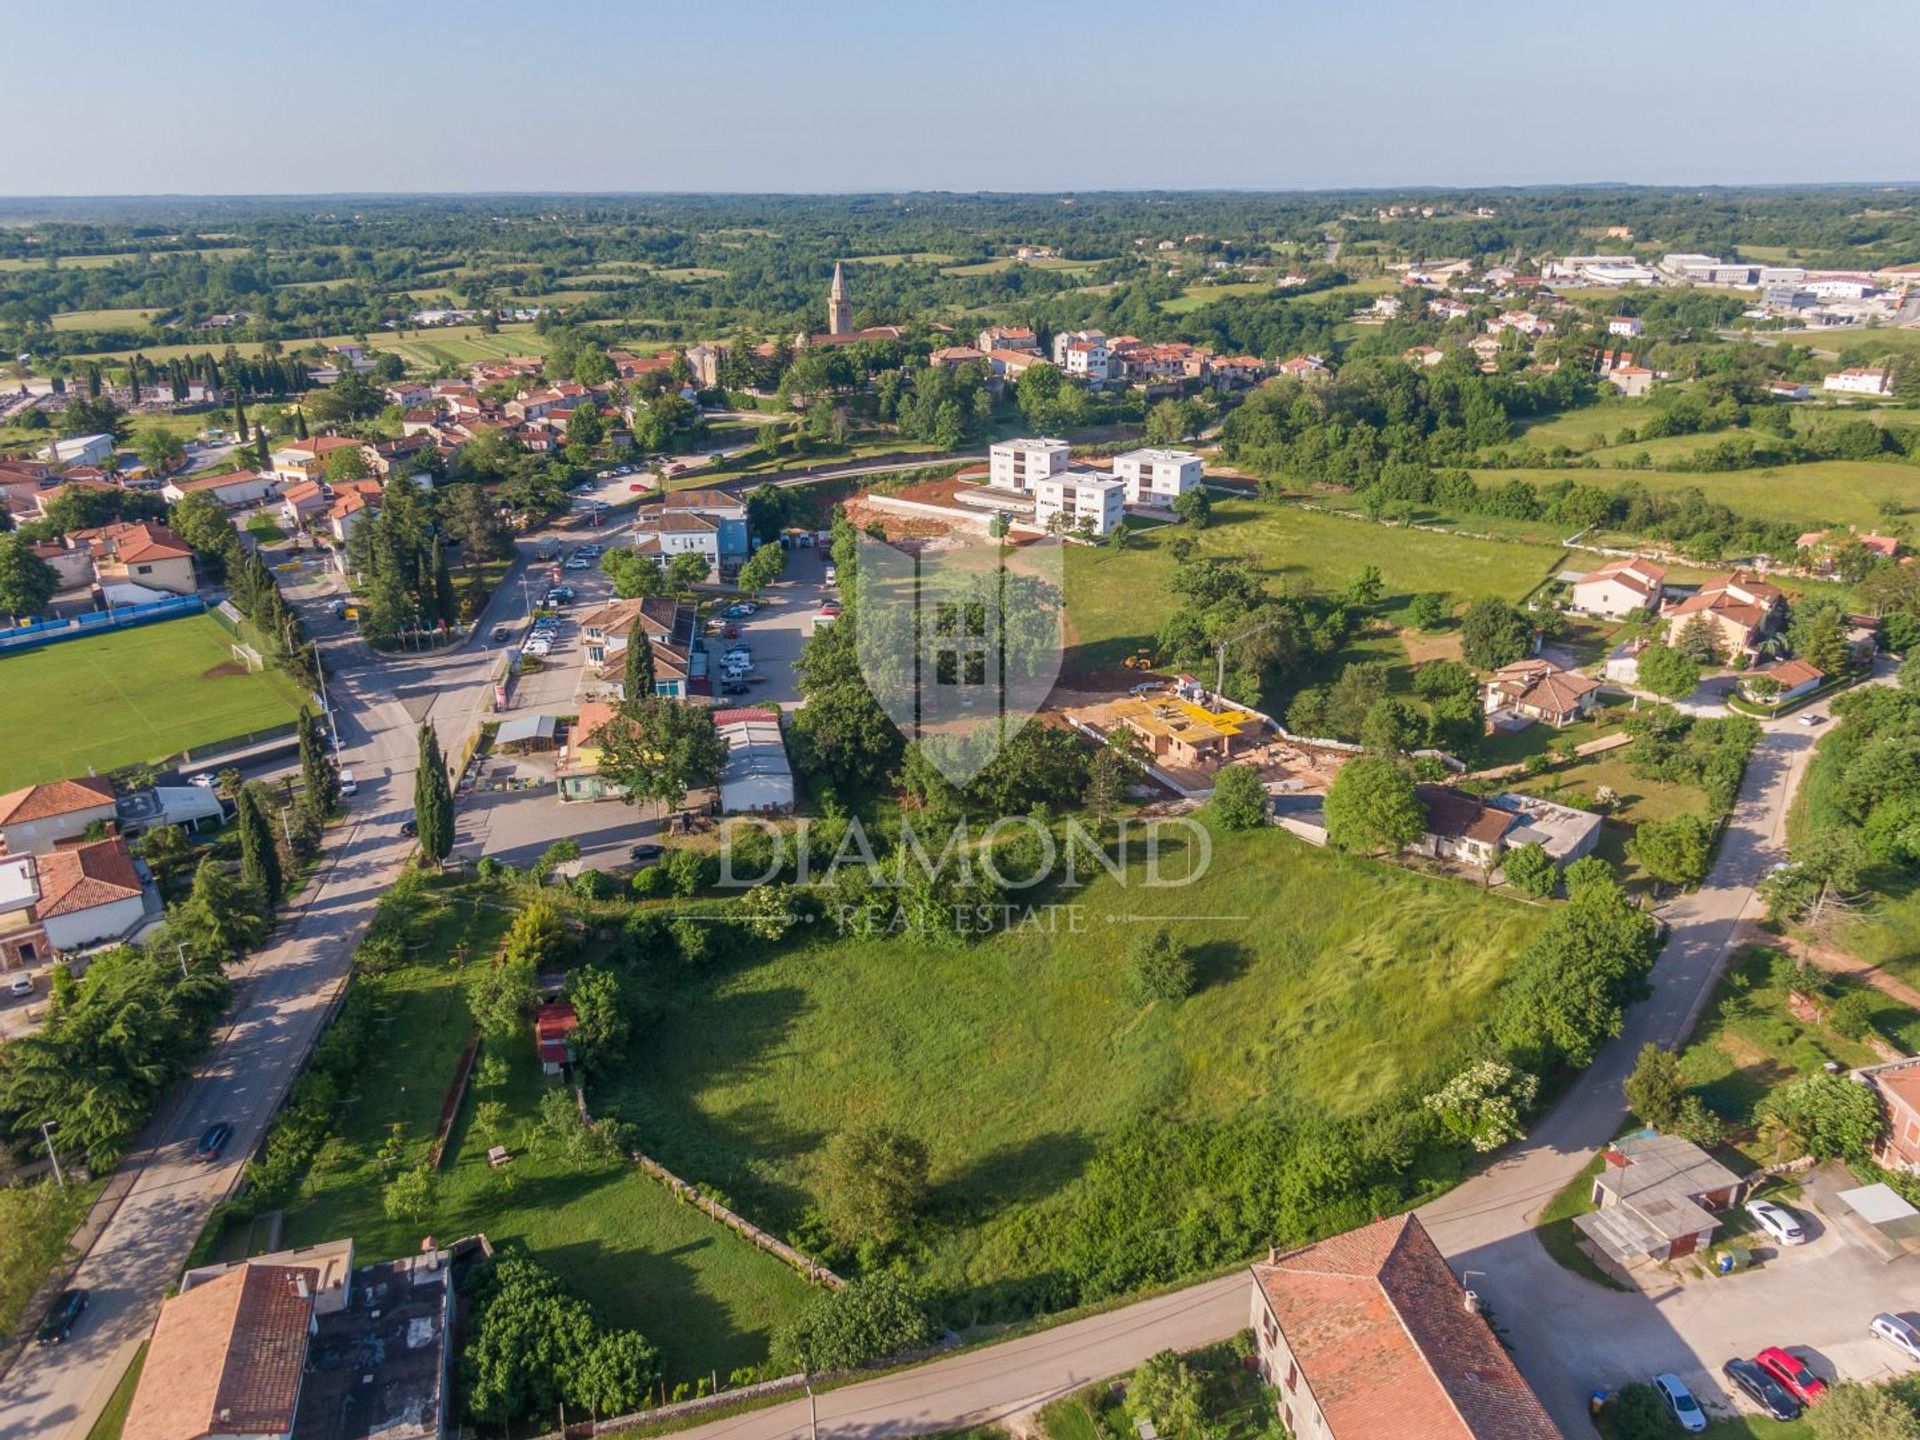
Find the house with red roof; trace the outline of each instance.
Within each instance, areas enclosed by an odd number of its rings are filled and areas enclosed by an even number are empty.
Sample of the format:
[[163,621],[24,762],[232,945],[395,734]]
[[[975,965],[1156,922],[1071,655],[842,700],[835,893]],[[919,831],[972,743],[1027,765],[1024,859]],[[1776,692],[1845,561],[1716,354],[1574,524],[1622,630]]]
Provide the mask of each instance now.
[[68,953],[129,937],[147,918],[147,890],[124,838],[116,836],[33,856],[37,896],[31,913],[56,951]]
[[132,586],[179,595],[194,595],[198,588],[191,546],[175,532],[156,521],[117,522],[104,527],[76,531],[69,537],[72,542],[86,544],[93,554],[97,581],[102,586]]
[[1738,571],[1705,584],[1694,594],[1667,606],[1661,613],[1668,622],[1669,643],[1694,616],[1705,616],[1717,633],[1720,649],[1729,656],[1750,652],[1758,641],[1779,628],[1786,615],[1785,594],[1779,588]]
[[80,779],[42,782],[0,796],[0,851],[12,855],[50,852],[59,844],[81,839],[92,824],[112,825],[117,815],[114,787],[104,778],[88,777]]
[[1571,608],[1583,613],[1617,619],[1639,610],[1658,612],[1664,601],[1665,569],[1639,556],[1615,560],[1574,580],[1571,586]]
[[1561,729],[1590,715],[1598,697],[1599,683],[1583,674],[1565,669],[1542,657],[1528,657],[1496,670],[1485,685],[1484,704],[1490,720],[1498,726],[1502,716],[1516,717],[1510,728],[1524,728],[1525,723],[1539,721]]
[[534,1017],[534,1028],[538,1054],[544,1074],[557,1075],[577,1059],[572,1037],[578,1026],[577,1014],[571,1003],[564,1001],[550,1001],[540,1006]]
[[1561,1434],[1479,1310],[1474,1296],[1457,1279],[1416,1216],[1406,1213],[1282,1254],[1252,1267],[1251,1319],[1261,1377],[1278,1392],[1277,1407],[1288,1432],[1302,1440],[1558,1440]]

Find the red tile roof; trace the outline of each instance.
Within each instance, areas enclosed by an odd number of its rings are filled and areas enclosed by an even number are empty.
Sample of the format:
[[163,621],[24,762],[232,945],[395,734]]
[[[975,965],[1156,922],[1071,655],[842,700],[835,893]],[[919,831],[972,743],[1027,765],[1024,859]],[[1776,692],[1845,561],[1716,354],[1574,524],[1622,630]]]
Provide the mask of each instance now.
[[41,899],[36,906],[36,917],[41,920],[74,913],[142,896],[143,888],[126,841],[118,836],[40,855],[35,862]]
[[291,1431],[306,1359],[318,1271],[309,1267],[245,1266],[164,1302],[123,1432],[123,1440],[194,1440],[200,1436],[284,1434]]
[[61,780],[34,785],[0,796],[0,825],[19,824],[82,811],[113,803],[115,793],[110,783],[103,778],[89,777],[75,780]]
[[1335,1440],[1561,1440],[1559,1432],[1482,1317],[1466,1308],[1465,1293],[1416,1217],[1407,1215],[1381,1221],[1254,1266],[1254,1275]]
[[1416,785],[1416,796],[1425,811],[1426,833],[1444,838],[1458,838],[1494,844],[1518,818],[1510,812],[1489,806],[1480,798],[1448,786],[1429,784]]

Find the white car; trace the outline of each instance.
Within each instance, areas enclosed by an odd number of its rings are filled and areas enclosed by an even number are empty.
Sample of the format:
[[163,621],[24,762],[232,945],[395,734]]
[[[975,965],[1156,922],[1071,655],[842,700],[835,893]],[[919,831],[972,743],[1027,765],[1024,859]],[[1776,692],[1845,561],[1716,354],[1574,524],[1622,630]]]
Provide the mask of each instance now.
[[1799,717],[1797,723],[1807,727],[1814,727],[1823,723],[1826,716],[1814,713],[1805,713]]
[[1707,1427],[1707,1421],[1696,1399],[1678,1376],[1671,1373],[1662,1373],[1653,1377],[1652,1383],[1680,1427],[1688,1433],[1703,1433]]
[[1783,1246],[1797,1246],[1807,1242],[1807,1233],[1797,1218],[1785,1208],[1763,1200],[1750,1200],[1744,1207],[1745,1211],[1766,1233]]
[[353,771],[349,769],[341,769],[338,774],[338,792],[343,797],[349,797],[357,793],[357,781]]
[[216,776],[209,772],[203,772],[190,777],[188,783],[195,787],[206,789],[214,789],[216,785]]
[[1870,1333],[1901,1350],[1909,1358],[1920,1362],[1920,1331],[1899,1316],[1889,1313],[1882,1313],[1875,1316],[1870,1323]]

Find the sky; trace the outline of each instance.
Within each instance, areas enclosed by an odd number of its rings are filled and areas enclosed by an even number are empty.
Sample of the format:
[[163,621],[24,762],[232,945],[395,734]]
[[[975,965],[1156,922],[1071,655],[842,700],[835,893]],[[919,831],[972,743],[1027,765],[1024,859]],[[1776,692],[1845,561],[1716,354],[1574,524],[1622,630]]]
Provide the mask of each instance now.
[[924,0],[579,0],[557,6],[478,0],[441,4],[200,0],[186,8],[125,0],[0,0],[8,117],[0,134],[0,195],[79,195],[442,192],[1277,189],[1590,183],[1721,184],[1916,180],[1920,172],[1920,92],[1908,53],[1912,4],[1857,0],[1837,27],[1802,2],[1686,0],[1623,8],[1549,0],[1229,0],[1206,7],[1118,0],[973,0],[936,6]]

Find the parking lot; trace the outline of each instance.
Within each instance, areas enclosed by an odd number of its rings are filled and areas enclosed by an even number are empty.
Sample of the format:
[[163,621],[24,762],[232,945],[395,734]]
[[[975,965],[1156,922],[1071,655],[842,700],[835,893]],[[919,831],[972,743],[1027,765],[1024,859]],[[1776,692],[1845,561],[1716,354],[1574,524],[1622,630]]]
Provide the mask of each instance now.
[[737,641],[720,634],[709,635],[709,646],[716,662],[730,645],[743,642],[749,648],[759,682],[750,686],[744,695],[726,697],[716,682],[716,698],[736,704],[778,703],[784,708],[795,708],[800,701],[793,668],[812,629],[813,619],[822,604],[836,594],[825,582],[826,557],[820,549],[809,547],[790,550],[784,575],[760,597],[755,615],[733,622],[739,632]]

